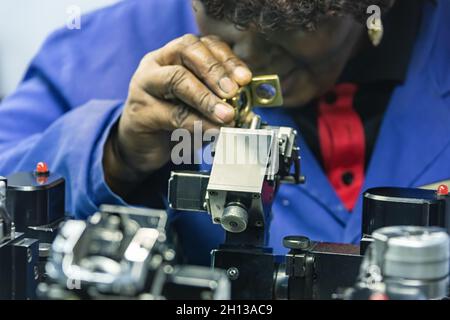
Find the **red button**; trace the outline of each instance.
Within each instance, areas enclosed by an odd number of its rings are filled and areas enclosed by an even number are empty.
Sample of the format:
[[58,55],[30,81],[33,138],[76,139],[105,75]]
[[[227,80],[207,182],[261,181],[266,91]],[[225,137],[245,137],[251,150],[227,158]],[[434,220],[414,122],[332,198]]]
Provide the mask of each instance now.
[[45,174],[49,173],[49,170],[47,164],[43,162],[39,162],[36,167],[36,173],[41,174]]
[[449,195],[449,189],[447,185],[440,185],[437,190],[437,195],[441,196],[445,196]]
[[389,300],[389,298],[386,294],[382,293],[376,293],[372,294],[369,298],[369,300],[376,300],[381,301],[379,300],[384,301]]

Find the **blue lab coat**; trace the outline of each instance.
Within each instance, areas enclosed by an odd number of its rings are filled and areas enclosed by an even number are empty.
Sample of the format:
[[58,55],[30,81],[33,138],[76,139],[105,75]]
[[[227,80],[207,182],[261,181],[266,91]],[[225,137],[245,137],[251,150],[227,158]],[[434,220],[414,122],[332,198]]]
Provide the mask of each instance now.
[[[105,183],[101,161],[104,143],[111,127],[119,117],[126,97],[129,82],[141,58],[147,53],[161,47],[171,40],[184,34],[198,32],[188,0],[128,0],[83,17],[81,30],[60,29],[51,35],[31,63],[18,89],[0,104],[0,175],[7,175],[13,172],[32,170],[38,161],[46,161],[52,170],[67,178],[67,193],[66,210],[78,218],[85,218],[95,212],[102,203],[125,204]],[[438,1],[437,5],[426,3],[424,10],[424,16],[405,82],[396,88],[390,101],[368,169],[363,190],[377,186],[392,186],[415,187],[450,178],[450,1]],[[303,173],[307,176],[307,184],[299,186],[282,186],[273,208],[270,242],[276,253],[284,253],[281,242],[285,235],[304,234],[315,240],[355,243],[360,239],[362,199],[351,213],[347,211],[333,189],[323,171],[304,141],[300,140]],[[191,263],[208,263],[210,250],[222,242],[224,234],[220,227],[212,225],[208,215],[184,212],[173,219]],[[297,126],[281,109],[259,111],[264,119],[272,125]]]

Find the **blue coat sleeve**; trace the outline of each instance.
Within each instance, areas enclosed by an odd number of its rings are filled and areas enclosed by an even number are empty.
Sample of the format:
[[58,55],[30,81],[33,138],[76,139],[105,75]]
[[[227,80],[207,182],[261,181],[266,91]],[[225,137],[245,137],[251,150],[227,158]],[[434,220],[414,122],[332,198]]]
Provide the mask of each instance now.
[[[82,30],[59,29],[49,36],[31,63],[22,82],[14,93],[0,103],[0,175],[8,175],[14,172],[33,170],[39,161],[46,161],[52,171],[64,176],[67,182],[66,210],[77,218],[84,218],[95,212],[102,203],[125,204],[124,200],[113,194],[104,181],[102,163],[103,146],[110,130],[120,116],[123,105],[119,102],[126,99],[129,82],[141,59],[145,54],[163,46],[169,41],[186,33],[195,32],[196,28],[189,1],[180,0],[161,1],[157,0],[145,1],[125,1],[84,16]],[[160,207],[152,198],[167,189],[165,185],[170,167],[147,179],[145,186],[138,188],[134,199],[126,199],[128,204]],[[168,19],[172,19],[174,23],[167,24]]]
[[120,116],[123,105],[117,101],[92,101],[71,110],[66,110],[64,103],[48,82],[37,73],[24,81],[13,95],[4,100],[0,106],[0,175],[8,175],[14,172],[33,170],[39,161],[47,162],[51,171],[58,173],[66,178],[66,210],[77,218],[85,218],[97,210],[99,205],[103,203],[118,204],[125,204],[123,200],[113,193],[104,181],[102,162],[104,144],[111,128],[116,122]]

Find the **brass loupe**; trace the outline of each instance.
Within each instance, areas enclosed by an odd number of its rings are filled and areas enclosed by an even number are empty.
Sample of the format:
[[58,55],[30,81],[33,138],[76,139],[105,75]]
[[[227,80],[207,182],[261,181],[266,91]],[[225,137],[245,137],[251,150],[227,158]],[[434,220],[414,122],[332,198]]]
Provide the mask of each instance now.
[[254,107],[278,107],[283,105],[283,99],[280,81],[278,75],[264,75],[260,76],[254,77],[249,85],[241,88],[236,96],[226,101],[229,104],[235,108],[235,119],[236,127],[247,127],[251,121],[250,116]]

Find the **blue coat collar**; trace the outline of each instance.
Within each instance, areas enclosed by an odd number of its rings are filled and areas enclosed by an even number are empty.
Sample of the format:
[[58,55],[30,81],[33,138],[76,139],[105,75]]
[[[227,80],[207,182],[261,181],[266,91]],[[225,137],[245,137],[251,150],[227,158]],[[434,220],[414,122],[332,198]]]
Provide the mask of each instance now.
[[[446,1],[438,1],[437,5],[427,3],[424,12],[424,18],[410,66],[407,79],[404,84],[395,90],[381,128],[379,137],[367,172],[365,184],[363,190],[377,186],[389,186],[416,187],[450,177],[448,169],[448,157],[450,142],[450,100],[448,96],[450,92],[450,42],[442,39],[450,39],[450,3]],[[361,225],[362,197],[358,203],[346,229],[344,237],[345,242],[359,242]]]

